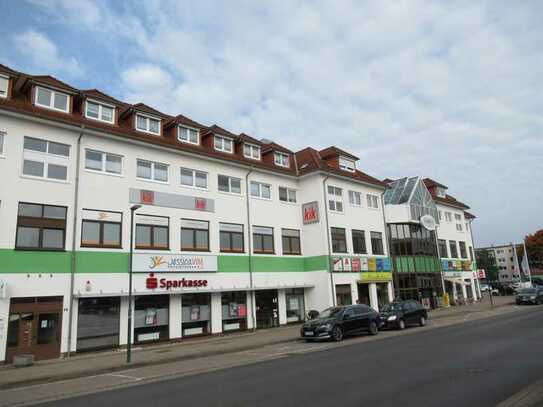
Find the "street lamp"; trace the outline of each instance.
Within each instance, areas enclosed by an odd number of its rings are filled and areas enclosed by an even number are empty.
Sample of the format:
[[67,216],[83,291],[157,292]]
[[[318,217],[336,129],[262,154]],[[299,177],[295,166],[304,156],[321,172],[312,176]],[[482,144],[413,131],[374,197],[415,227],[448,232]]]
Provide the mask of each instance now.
[[127,356],[126,363],[129,364],[131,363],[132,334],[132,288],[133,256],[133,234],[134,228],[133,224],[135,211],[142,207],[140,205],[134,205],[130,208],[131,214],[130,229],[130,239],[129,262],[129,286],[128,299],[129,303],[128,312],[128,319],[127,352]]

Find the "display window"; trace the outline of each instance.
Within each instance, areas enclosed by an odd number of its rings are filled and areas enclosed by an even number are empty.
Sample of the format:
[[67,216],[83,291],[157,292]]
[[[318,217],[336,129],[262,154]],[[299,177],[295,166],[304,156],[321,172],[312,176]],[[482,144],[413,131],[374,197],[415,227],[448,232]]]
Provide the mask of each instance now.
[[136,297],[135,302],[134,325],[134,343],[142,343],[169,339],[169,295],[150,295]]
[[206,335],[211,333],[211,298],[209,293],[198,293],[194,294],[184,294],[182,297],[182,336]]
[[222,308],[222,324],[223,332],[247,329],[247,303],[246,305],[247,296],[246,292],[238,291],[240,292],[223,292],[221,296]]
[[286,302],[287,319],[287,323],[302,322],[305,318],[304,288],[293,288],[285,290]]
[[120,297],[98,297],[96,298],[80,298],[78,309],[77,344],[77,351],[81,351],[102,348],[115,347],[119,345],[120,313]]

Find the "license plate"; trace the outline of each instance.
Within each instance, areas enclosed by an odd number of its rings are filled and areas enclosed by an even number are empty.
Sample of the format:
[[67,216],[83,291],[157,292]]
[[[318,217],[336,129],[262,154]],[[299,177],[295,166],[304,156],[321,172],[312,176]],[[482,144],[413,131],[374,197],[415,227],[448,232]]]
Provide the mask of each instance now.
[[310,331],[305,331],[304,334],[304,336],[314,336],[314,332]]

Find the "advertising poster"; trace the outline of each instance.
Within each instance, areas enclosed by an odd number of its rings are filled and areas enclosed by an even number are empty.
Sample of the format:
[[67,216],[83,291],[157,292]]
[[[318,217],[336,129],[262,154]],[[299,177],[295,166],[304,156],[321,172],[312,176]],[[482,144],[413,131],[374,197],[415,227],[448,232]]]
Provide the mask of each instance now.
[[232,303],[229,303],[229,316],[232,317],[237,317],[238,315],[238,304],[234,302],[230,302]]
[[157,319],[158,319],[157,310],[155,309],[149,308],[146,310],[145,323],[147,325],[154,325],[158,322]]
[[391,271],[391,259],[387,257],[383,259],[383,270],[386,271]]
[[239,304],[238,307],[238,317],[246,317],[247,313],[247,309],[245,304]]
[[191,321],[196,321],[200,319],[200,307],[197,305],[191,307],[191,311],[190,316]]
[[368,271],[368,259],[365,257],[361,257],[360,260],[360,267],[361,271]]
[[343,266],[342,259],[340,258],[332,258],[332,270],[336,272],[340,272],[344,270],[343,269],[342,264]]
[[375,258],[369,258],[368,261],[368,270],[371,271],[377,271],[377,263]]
[[377,258],[376,261],[376,267],[378,272],[382,271],[384,270],[384,266],[383,259],[381,258]]
[[351,264],[351,259],[348,257],[346,257],[342,259],[343,267],[343,271],[348,272],[352,271]]
[[360,258],[356,257],[351,259],[351,267],[353,272],[360,272],[361,270],[361,263]]

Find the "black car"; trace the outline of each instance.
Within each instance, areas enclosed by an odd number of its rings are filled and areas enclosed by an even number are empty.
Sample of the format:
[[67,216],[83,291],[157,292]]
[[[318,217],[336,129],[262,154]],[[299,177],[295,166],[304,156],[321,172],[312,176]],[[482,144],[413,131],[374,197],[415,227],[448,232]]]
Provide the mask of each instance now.
[[300,333],[302,338],[308,341],[314,340],[331,339],[335,341],[341,341],[345,336],[364,332],[368,332],[372,335],[378,334],[379,320],[379,314],[367,305],[358,304],[352,305],[333,307],[327,309],[322,312],[314,319],[310,320],[302,325]]
[[384,306],[380,316],[381,328],[391,328],[403,330],[410,325],[414,325],[425,326],[428,318],[427,310],[419,302],[412,300],[405,300],[403,301],[396,301]]
[[543,303],[543,288],[522,288],[517,291],[516,300],[516,305],[527,304],[534,304],[539,305]]

